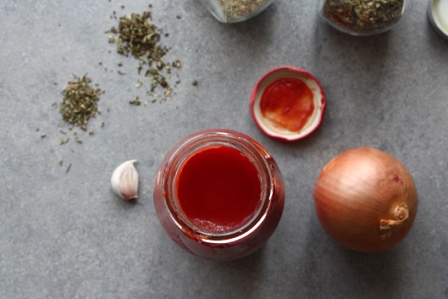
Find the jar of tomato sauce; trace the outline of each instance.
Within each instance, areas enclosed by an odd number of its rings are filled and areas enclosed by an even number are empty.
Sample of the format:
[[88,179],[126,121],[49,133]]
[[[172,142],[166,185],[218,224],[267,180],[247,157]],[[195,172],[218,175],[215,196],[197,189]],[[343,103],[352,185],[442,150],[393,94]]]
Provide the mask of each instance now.
[[175,145],[165,156],[156,175],[153,195],[155,208],[160,222],[167,233],[175,243],[188,252],[202,258],[219,261],[234,260],[248,255],[263,246],[276,229],[283,211],[285,194],[282,176],[274,159],[262,145],[247,135],[232,130],[217,129],[201,131],[188,136]]

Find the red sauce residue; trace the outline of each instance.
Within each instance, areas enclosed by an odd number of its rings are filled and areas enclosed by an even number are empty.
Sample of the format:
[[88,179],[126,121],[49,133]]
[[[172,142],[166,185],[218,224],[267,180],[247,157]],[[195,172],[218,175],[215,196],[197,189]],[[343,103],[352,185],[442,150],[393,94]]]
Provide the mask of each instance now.
[[194,154],[182,166],[176,184],[178,201],[185,215],[198,225],[213,231],[221,231],[231,229],[240,225],[254,213],[260,200],[261,186],[257,170],[248,158],[235,149],[224,146],[206,148]]
[[314,110],[313,94],[310,88],[301,80],[294,78],[282,78],[271,83],[265,90],[261,98],[260,107],[263,117],[269,120],[276,127],[288,130],[292,132],[297,132],[301,130],[306,123],[308,119],[312,114]]

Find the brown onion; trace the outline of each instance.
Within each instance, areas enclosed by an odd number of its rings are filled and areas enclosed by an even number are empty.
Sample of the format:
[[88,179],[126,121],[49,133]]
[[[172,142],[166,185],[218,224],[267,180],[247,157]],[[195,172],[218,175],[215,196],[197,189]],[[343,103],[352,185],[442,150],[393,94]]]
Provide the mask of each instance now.
[[324,167],[316,183],[313,194],[317,215],[322,226],[330,236],[343,245],[357,251],[371,253],[385,250],[399,243],[408,233],[412,226],[416,215],[418,203],[416,186],[410,173],[402,163],[389,154],[374,148],[355,148],[344,152],[337,156]]

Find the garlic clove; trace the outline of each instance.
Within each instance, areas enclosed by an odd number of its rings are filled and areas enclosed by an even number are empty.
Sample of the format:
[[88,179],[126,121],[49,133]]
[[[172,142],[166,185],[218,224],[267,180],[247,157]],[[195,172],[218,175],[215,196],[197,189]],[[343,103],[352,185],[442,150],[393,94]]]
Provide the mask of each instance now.
[[121,198],[125,200],[138,199],[138,180],[139,176],[134,164],[137,160],[130,160],[123,163],[116,168],[113,172],[111,178],[111,186],[115,194]]

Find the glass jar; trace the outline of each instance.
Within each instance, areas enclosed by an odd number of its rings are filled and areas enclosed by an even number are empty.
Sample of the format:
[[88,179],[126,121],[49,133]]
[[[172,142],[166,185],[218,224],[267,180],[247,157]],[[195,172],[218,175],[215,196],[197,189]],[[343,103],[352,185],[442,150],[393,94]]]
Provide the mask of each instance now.
[[232,23],[244,21],[258,14],[268,7],[274,0],[200,0],[201,2],[216,19],[221,22],[226,23]]
[[357,36],[364,36],[382,33],[394,27],[402,18],[407,0],[320,0],[319,9],[320,16],[333,27],[345,33]]
[[283,211],[285,194],[283,180],[276,162],[263,146],[250,137],[236,131],[217,129],[200,131],[184,138],[167,153],[160,166],[155,180],[153,196],[156,211],[162,226],[173,241],[187,252],[202,258],[218,261],[234,260],[248,255],[263,246],[276,229]]
[[448,1],[440,0],[431,0],[429,2],[428,13],[428,17],[431,24],[436,32],[443,38],[448,39]]

